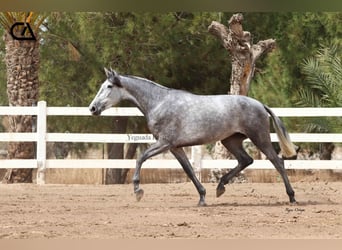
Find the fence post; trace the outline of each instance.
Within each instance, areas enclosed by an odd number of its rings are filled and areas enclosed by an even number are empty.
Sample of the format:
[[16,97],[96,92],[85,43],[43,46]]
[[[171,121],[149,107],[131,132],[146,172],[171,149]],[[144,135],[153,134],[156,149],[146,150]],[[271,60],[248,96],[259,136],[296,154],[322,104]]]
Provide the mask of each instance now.
[[45,180],[46,160],[46,142],[47,120],[47,116],[46,107],[47,105],[45,101],[40,101],[38,102],[37,123],[37,175],[37,184],[45,184]]

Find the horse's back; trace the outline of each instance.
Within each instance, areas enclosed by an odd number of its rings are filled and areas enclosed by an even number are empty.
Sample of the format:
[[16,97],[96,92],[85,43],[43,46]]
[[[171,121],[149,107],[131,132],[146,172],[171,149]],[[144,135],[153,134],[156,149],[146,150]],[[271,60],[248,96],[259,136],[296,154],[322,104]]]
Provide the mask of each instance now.
[[262,103],[255,99],[249,97],[238,95],[211,95],[207,96],[200,96],[200,99],[204,100],[198,102],[203,110],[207,110],[207,112],[219,113],[226,116],[228,115],[232,118],[239,119],[237,118],[244,119],[250,119],[256,115],[254,114],[261,115],[268,115]]
[[260,117],[267,117],[267,113],[262,103],[252,98],[244,96],[234,95],[195,95],[187,92],[177,91],[174,95],[167,99],[164,104],[158,106],[158,113],[163,116],[162,119],[171,117],[178,122],[184,122],[207,125],[214,122],[227,122],[230,124],[235,121],[243,121],[243,122]]

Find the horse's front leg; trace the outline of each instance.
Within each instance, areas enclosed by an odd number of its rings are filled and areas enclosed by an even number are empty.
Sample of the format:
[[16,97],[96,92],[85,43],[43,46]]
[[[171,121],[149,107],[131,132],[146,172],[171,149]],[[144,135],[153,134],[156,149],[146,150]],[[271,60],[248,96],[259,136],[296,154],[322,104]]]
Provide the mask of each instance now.
[[134,192],[136,196],[137,201],[140,201],[142,198],[144,194],[144,190],[139,187],[140,181],[140,172],[143,161],[141,158],[136,161],[136,166],[135,171],[133,177]]
[[154,144],[143,153],[140,158],[137,159],[136,166],[133,178],[134,190],[134,192],[136,195],[137,202],[141,200],[144,194],[144,190],[139,187],[140,181],[140,172],[143,162],[147,160],[147,159],[165,151],[170,148],[169,144],[161,141],[158,141]]

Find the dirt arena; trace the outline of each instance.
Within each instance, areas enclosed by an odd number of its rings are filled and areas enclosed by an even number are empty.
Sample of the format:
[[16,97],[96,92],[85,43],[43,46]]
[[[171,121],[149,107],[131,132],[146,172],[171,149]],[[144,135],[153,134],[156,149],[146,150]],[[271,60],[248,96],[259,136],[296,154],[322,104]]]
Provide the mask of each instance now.
[[216,184],[206,183],[208,207],[197,207],[198,195],[191,182],[175,184],[144,184],[145,196],[141,202],[136,202],[131,184],[106,186],[102,185],[56,185],[14,184],[10,185],[0,184],[0,239],[39,239],[48,238],[61,239],[65,238],[84,239],[142,239],[157,238],[165,239],[182,238],[239,239],[244,238],[277,239],[281,238],[292,239],[301,238],[342,239],[342,182],[299,182],[293,183],[298,203],[297,205],[290,205],[282,183],[237,183],[226,186],[226,193],[219,198],[215,197]]

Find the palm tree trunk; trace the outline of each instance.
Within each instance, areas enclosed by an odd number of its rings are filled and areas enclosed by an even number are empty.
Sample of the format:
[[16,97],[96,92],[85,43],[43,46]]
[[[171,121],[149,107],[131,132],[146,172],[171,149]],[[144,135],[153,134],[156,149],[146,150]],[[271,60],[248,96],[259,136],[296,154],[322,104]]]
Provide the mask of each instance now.
[[[7,94],[10,107],[11,106],[31,106],[36,105],[38,98],[38,80],[39,58],[39,40],[14,40],[10,34],[5,33],[4,38],[6,50],[5,60],[7,73]],[[34,142],[10,142],[8,148],[8,159],[33,159],[35,156],[35,147]],[[32,132],[33,124],[32,116],[9,116],[9,132]],[[4,177],[4,181],[8,183],[32,182],[32,175],[33,169],[9,169]]]

